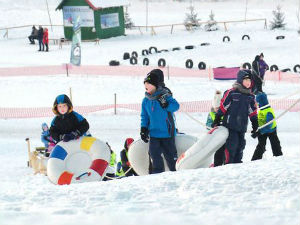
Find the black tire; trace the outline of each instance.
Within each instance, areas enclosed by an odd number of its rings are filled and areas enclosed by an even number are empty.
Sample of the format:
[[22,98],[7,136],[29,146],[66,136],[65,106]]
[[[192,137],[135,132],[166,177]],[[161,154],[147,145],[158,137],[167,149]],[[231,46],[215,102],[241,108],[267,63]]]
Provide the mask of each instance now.
[[190,69],[193,68],[193,61],[191,59],[187,59],[189,60],[186,60],[185,66],[187,66],[185,67]]
[[161,57],[158,61],[158,66],[161,67],[165,67],[166,65],[166,60],[162,58]]
[[145,50],[142,50],[142,55],[144,56],[149,54],[148,50],[147,49],[143,49]]
[[135,57],[131,57],[130,60],[130,64],[135,65],[137,64],[137,58]]
[[123,60],[131,59],[130,58],[130,54],[127,52],[126,51],[123,55]]
[[277,65],[273,65],[270,67],[270,71],[277,71],[278,70],[278,66]]
[[278,36],[277,35],[276,40],[285,39],[285,36],[281,35],[282,36]]
[[223,37],[223,41],[224,43],[227,39],[227,42],[230,42],[230,40],[229,36],[225,36]]
[[247,62],[243,64],[242,67],[244,69],[252,70],[251,69],[251,64]]
[[131,54],[131,58],[132,57],[138,58],[138,53],[135,51],[134,50]]
[[148,58],[144,58],[143,61],[143,65],[148,66],[149,64],[149,59]]
[[300,65],[298,64],[293,67],[293,71],[296,73],[300,73]]
[[189,46],[185,46],[185,49],[194,49],[194,46],[192,45],[187,45]]
[[174,51],[180,50],[180,47],[175,47],[171,50]]
[[292,70],[289,68],[285,68],[287,69],[282,69],[281,72],[287,72]]
[[120,62],[116,60],[111,60],[109,63],[110,66],[119,66],[120,64]]
[[161,52],[168,52],[170,51],[166,49],[162,49],[162,50],[159,51]]
[[205,70],[206,68],[206,64],[204,62],[200,62],[198,65],[199,70]]
[[210,43],[201,43],[200,46],[206,46],[210,45]]
[[[152,47],[149,48],[149,54],[153,54],[155,51],[156,54],[158,50],[157,49],[157,48],[152,46]],[[153,51],[154,49],[154,52]]]
[[245,38],[249,38],[247,39],[250,40],[250,36],[248,35],[243,35],[242,38],[243,41]]

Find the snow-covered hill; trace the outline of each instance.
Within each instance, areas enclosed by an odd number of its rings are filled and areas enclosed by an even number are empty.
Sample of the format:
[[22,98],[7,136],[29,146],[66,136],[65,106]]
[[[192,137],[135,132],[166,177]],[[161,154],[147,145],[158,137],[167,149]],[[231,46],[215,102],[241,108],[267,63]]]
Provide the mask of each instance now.
[[[160,224],[182,225],[187,224],[214,224],[251,225],[256,224],[279,225],[285,224],[298,225],[300,220],[300,119],[299,112],[289,112],[278,121],[278,135],[282,145],[283,157],[273,158],[269,143],[263,160],[252,162],[250,160],[257,144],[257,139],[253,139],[246,133],[247,144],[244,153],[243,164],[175,172],[168,172],[156,175],[126,178],[107,182],[87,183],[65,186],[54,186],[44,175],[34,175],[31,169],[27,168],[27,146],[24,138],[30,137],[32,147],[41,146],[40,135],[42,122],[50,123],[53,118],[7,119],[0,119],[0,225],[21,224],[104,224],[111,225],[120,224],[124,225],[143,224],[147,225]],[[267,63],[276,64],[283,69],[300,63],[298,25],[296,14],[299,3],[295,0],[267,1],[249,0],[247,17],[272,19],[271,11],[280,3],[286,13],[287,31],[275,31],[265,30],[262,23],[232,24],[227,32],[223,30],[208,33],[201,29],[192,33],[185,31],[181,28],[175,29],[172,35],[166,30],[158,31],[156,37],[149,34],[140,35],[138,31],[128,31],[128,36],[102,40],[99,46],[92,43],[83,43],[82,52],[82,64],[87,65],[107,65],[111,59],[120,60],[122,64],[129,64],[121,59],[124,52],[139,51],[154,45],[160,49],[196,45],[196,49],[165,53],[149,56],[151,65],[156,65],[158,58],[163,57],[170,66],[184,67],[186,59],[191,58],[196,62],[203,61],[212,67],[221,66],[238,66],[245,62],[251,62],[256,54],[263,52]],[[15,107],[50,107],[58,94],[67,93],[72,86],[74,103],[76,106],[113,103],[113,95],[117,93],[119,103],[140,103],[144,95],[143,76],[101,76],[73,75],[69,77],[48,74],[50,76],[30,77],[0,77],[0,108]],[[10,39],[6,40],[0,31],[0,67],[60,65],[69,61],[70,45],[64,45],[62,50],[50,43],[50,52],[37,52],[37,46],[29,45],[26,37],[30,30],[14,30]],[[139,112],[118,109],[116,116],[111,109],[85,115],[90,124],[90,131],[96,137],[108,142],[117,153],[121,150],[127,137],[139,138],[140,119]],[[204,78],[173,77],[165,83],[173,92],[175,98],[180,102],[203,100],[212,100],[216,89],[225,90],[231,87],[233,81],[210,81]],[[12,2],[0,0],[1,13],[0,18],[1,27],[29,24],[49,24],[44,0],[38,6],[35,1],[16,0]],[[168,1],[149,1],[149,25],[182,23],[189,2]],[[245,1],[194,1],[194,5],[202,20],[207,19],[211,9],[216,13],[216,20],[244,19]],[[299,83],[269,82],[263,87],[270,99],[298,99],[300,94],[286,97],[299,89]],[[200,136],[207,132],[204,128],[183,113],[176,113],[178,130],[188,134]],[[145,25],[145,1],[130,0],[129,12],[136,25]],[[60,1],[56,0],[48,0],[53,23],[62,24],[61,12],[54,9]],[[206,121],[207,113],[190,114],[202,122]],[[49,34],[56,37],[62,36],[62,30],[55,30]],[[250,34],[251,41],[241,41],[242,34]],[[229,43],[223,43],[222,39],[225,34],[233,40]],[[278,35],[285,35],[286,39],[278,41],[274,38]],[[212,44],[204,47],[198,46],[204,41]],[[277,116],[283,111],[276,111]]]

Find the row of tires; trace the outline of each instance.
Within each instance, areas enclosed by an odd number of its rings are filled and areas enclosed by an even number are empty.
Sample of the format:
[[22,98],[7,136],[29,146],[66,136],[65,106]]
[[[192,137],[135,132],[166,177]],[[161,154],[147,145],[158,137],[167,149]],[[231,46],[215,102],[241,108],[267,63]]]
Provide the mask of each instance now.
[[[186,68],[191,68],[189,69],[193,68],[194,64],[192,60],[191,59],[187,59],[185,64],[186,66]],[[161,67],[165,67],[166,65],[166,60],[164,58],[160,58],[158,61],[158,66]],[[199,70],[205,70],[206,68],[206,64],[203,62],[199,62],[198,65]],[[130,60],[130,64],[135,65],[138,63],[138,59],[135,57],[131,57]],[[144,58],[143,61],[143,65],[148,66],[150,62],[148,58]]]
[[[300,65],[298,64],[293,67],[293,71],[296,73],[300,73]],[[245,69],[250,69],[252,68],[250,63],[246,62],[247,63],[244,63],[242,67]],[[270,71],[275,71],[279,70],[278,66],[274,64],[275,65],[270,66]],[[287,72],[292,70],[288,68],[280,70],[283,72]]]

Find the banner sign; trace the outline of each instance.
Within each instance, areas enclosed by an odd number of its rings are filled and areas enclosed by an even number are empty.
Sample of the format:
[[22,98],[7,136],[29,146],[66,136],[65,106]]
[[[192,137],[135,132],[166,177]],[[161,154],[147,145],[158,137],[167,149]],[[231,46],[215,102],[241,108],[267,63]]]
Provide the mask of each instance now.
[[75,24],[74,22],[73,31],[72,43],[71,52],[70,63],[77,66],[80,66],[81,62],[81,30],[80,17],[77,17]]
[[112,13],[110,14],[104,14],[100,16],[101,28],[101,29],[105,29],[110,28],[118,27],[120,26],[119,21],[119,13]]
[[76,18],[80,17],[81,19],[81,26],[84,27],[94,27],[94,13],[92,9],[91,9],[87,6],[64,6],[63,9],[63,18],[64,26],[71,27],[73,26],[73,23]]

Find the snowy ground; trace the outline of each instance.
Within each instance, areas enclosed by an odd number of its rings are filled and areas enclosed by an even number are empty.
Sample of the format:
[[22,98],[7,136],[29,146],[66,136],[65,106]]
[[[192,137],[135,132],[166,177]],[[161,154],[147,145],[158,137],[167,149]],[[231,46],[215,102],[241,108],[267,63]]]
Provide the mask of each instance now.
[[[264,159],[256,162],[249,161],[258,142],[246,134],[247,145],[244,152],[244,164],[228,165],[223,167],[164,173],[157,175],[130,178],[100,183],[88,183],[66,186],[54,186],[44,175],[33,175],[32,170],[26,167],[27,155],[26,137],[30,137],[32,146],[42,146],[39,139],[41,122],[51,123],[51,118],[11,119],[0,119],[0,171],[1,175],[0,196],[0,225],[19,224],[121,224],[127,225],[138,224],[170,224],[174,225],[191,224],[242,224],[249,225],[258,224],[279,225],[284,224],[299,225],[300,215],[300,137],[300,112],[289,112],[278,121],[278,135],[282,144],[283,157],[273,158],[269,143]],[[287,11],[286,18],[290,25],[285,32],[273,32],[263,29],[263,24],[242,24],[230,26],[227,33],[232,39],[232,43],[222,44],[223,30],[213,33],[207,33],[202,30],[191,33],[179,31],[172,35],[165,32],[154,37],[147,34],[142,36],[133,32],[126,36],[101,41],[99,46],[89,43],[83,43],[83,64],[98,65],[106,65],[111,58],[121,59],[124,51],[139,51],[150,46],[161,48],[181,47],[192,44],[197,45],[203,42],[210,42],[211,46],[197,48],[193,50],[152,56],[153,66],[158,57],[164,57],[170,65],[184,67],[185,59],[190,58],[205,62],[212,66],[237,66],[246,61],[251,62],[256,54],[264,52],[268,64],[276,64],[283,68],[291,67],[300,62],[299,45],[299,38],[296,33],[296,1],[263,1],[258,8],[258,1],[249,1],[249,16],[271,18],[271,10],[280,2]],[[70,77],[49,75],[42,77],[0,77],[0,108],[11,107],[48,107],[52,105],[55,97],[62,93],[68,93],[69,87],[73,90],[74,105],[112,104],[114,92],[118,97],[118,103],[140,103],[143,97],[143,76],[120,77],[75,75]],[[90,131],[96,137],[109,142],[116,153],[121,150],[126,137],[138,138],[140,123],[139,112],[119,110],[116,116],[109,110],[85,115],[91,126]],[[58,65],[68,62],[71,46],[63,46],[62,51],[56,46],[50,46],[51,51],[47,53],[38,53],[35,46],[29,45],[26,39],[17,38],[6,40],[0,39],[1,58],[0,67],[9,67],[45,65]],[[231,87],[232,81],[211,81],[201,78],[173,77],[165,83],[174,93],[174,97],[180,102],[212,99],[215,89],[225,90]],[[18,0],[10,4],[0,0],[0,5],[4,10],[0,17],[1,26],[12,26],[17,24],[46,23],[48,18],[42,7],[28,1]],[[151,18],[150,24],[180,23],[184,17],[183,11],[189,3],[166,4],[157,2],[150,2]],[[213,6],[216,10],[216,19],[242,19],[244,15],[244,5],[238,1],[212,3],[195,2],[204,20]],[[281,99],[298,90],[300,83],[267,82],[264,88],[270,99]],[[179,130],[192,135],[203,135],[206,130],[183,113],[176,113],[177,123]],[[143,12],[139,9],[146,3],[132,0],[130,12],[137,25],[144,25]],[[49,1],[54,23],[61,23],[61,12],[53,12],[59,1]],[[205,123],[207,113],[193,113],[194,117]],[[241,42],[241,36],[246,33],[251,35],[251,41]],[[25,21],[20,15],[22,11],[26,17],[29,7],[34,9]],[[287,38],[279,42],[275,40],[277,34],[284,34]],[[13,15],[15,20],[11,21],[3,16]],[[169,15],[160,16],[168,9],[172,11]],[[299,94],[289,98],[293,99],[299,98]],[[283,111],[276,111],[277,116]]]

